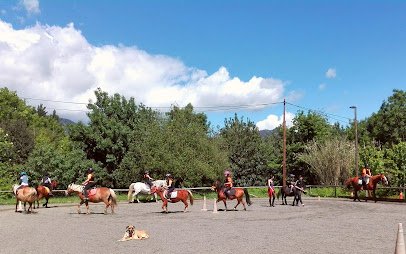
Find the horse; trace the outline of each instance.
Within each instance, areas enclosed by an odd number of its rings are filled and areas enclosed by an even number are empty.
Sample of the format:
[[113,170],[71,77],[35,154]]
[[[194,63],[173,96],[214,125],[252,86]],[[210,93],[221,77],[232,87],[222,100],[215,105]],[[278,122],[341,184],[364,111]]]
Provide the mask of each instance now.
[[296,200],[298,205],[298,201],[301,200],[301,192],[303,192],[295,187],[295,186],[292,188],[286,185],[281,187],[279,192],[278,192],[277,196],[278,200],[281,195],[282,201],[282,205],[287,205],[287,202],[286,197],[291,196],[293,196],[294,197],[292,205],[293,207],[295,204],[295,202]]
[[114,207],[117,206],[117,197],[115,193],[112,189],[105,187],[94,188],[89,190],[88,200],[85,200],[84,196],[83,191],[84,186],[72,183],[67,187],[66,194],[68,195],[74,192],[78,195],[81,200],[77,210],[80,215],[81,212],[80,207],[84,202],[87,210],[87,214],[89,214],[89,207],[88,202],[96,203],[103,202],[104,202],[105,206],[104,214],[107,214],[107,209],[110,205],[111,209],[111,213],[114,214]]
[[162,208],[164,212],[168,213],[168,202],[175,203],[181,201],[185,204],[184,212],[186,212],[188,207],[188,201],[187,203],[188,196],[190,200],[190,204],[193,205],[193,196],[191,192],[191,191],[184,189],[180,189],[174,190],[171,194],[171,198],[167,199],[165,196],[165,192],[166,192],[164,187],[159,187],[153,186],[151,189],[151,193],[157,193],[160,197],[163,202]]
[[217,192],[217,198],[216,202],[223,201],[225,207],[225,211],[227,211],[227,205],[226,201],[227,199],[234,200],[232,199],[237,199],[237,203],[234,208],[235,211],[237,207],[241,202],[242,204],[245,211],[246,209],[245,202],[243,201],[243,197],[245,196],[248,206],[249,206],[253,203],[250,201],[250,197],[248,192],[247,189],[243,188],[234,188],[234,187],[229,191],[229,195],[227,197],[224,191],[224,187],[222,183],[218,180],[212,185],[211,189]]
[[[43,198],[45,198],[45,202],[42,206],[48,208],[48,199],[53,196],[52,193],[52,192],[48,187],[43,185],[39,185],[36,189],[38,194],[37,203],[37,208],[39,208],[39,200]],[[51,186],[53,190],[54,189],[57,187],[58,183],[56,180],[52,180],[51,182]],[[35,205],[35,201],[34,204],[34,209],[36,208]]]
[[[129,187],[128,195],[128,199],[129,203],[135,203],[134,199],[136,198],[136,199],[139,204],[138,194],[152,195],[151,190],[148,184],[141,182],[135,182],[137,183],[132,183]],[[166,181],[164,180],[156,180],[152,182],[152,186],[161,187],[167,186],[166,185]],[[156,193],[154,193],[154,197],[153,196],[152,201],[154,198],[157,203],[158,202]]]
[[[37,192],[35,188],[27,186],[22,187],[17,190],[17,188],[21,185],[15,184],[13,186],[13,191],[16,198],[16,203],[15,212],[17,212],[17,208],[19,201],[24,202],[24,211],[26,211],[29,213],[32,212],[32,205],[35,201],[37,198]],[[29,207],[28,210],[26,210],[26,205],[27,201],[29,203]]]
[[[367,185],[367,189],[369,196],[371,196],[371,192],[372,190],[374,202],[377,202],[376,196],[375,192],[377,184],[381,181],[383,185],[388,185],[388,181],[385,175],[383,174],[377,174],[379,175],[375,175],[371,176]],[[359,191],[363,188],[362,184],[360,184],[361,178],[360,179],[358,176],[350,178],[345,182],[345,184],[349,190],[352,186],[354,190],[354,201],[359,200],[357,201],[361,201],[358,195],[358,191]],[[365,201],[367,202],[367,198]]]

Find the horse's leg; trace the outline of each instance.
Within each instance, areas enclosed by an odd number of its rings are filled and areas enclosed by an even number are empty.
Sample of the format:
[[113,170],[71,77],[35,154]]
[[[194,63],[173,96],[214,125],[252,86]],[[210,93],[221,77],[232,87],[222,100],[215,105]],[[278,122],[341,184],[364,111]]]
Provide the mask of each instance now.
[[157,204],[158,200],[157,193],[152,194],[154,195],[155,201]]
[[187,200],[188,196],[186,196],[186,198],[181,201],[185,204],[183,205],[185,205],[184,212],[186,212],[188,207],[188,203]]
[[85,201],[81,199],[81,201],[78,206],[77,209],[78,214],[82,213],[81,212],[81,209],[80,208],[83,203],[85,203]]
[[225,207],[225,211],[227,211],[227,208],[226,199],[223,199],[223,202]]
[[17,198],[16,201],[15,212],[17,212],[17,209],[19,201]]
[[86,214],[90,214],[89,203],[87,199],[85,202],[87,212],[86,210]]
[[372,190],[373,196],[373,198],[376,204],[377,201],[376,196],[375,189]]

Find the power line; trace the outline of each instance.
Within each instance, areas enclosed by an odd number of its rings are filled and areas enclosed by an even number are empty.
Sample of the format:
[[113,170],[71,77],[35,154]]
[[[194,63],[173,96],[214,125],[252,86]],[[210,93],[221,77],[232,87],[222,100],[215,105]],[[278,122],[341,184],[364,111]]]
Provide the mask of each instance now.
[[[250,104],[243,104],[227,105],[205,106],[195,106],[194,109],[199,112],[215,112],[236,110],[247,109],[253,109],[257,108],[258,109],[266,107],[272,105],[283,104],[283,101],[279,101],[277,102],[266,103]],[[302,109],[303,109],[326,115],[329,119],[333,119],[340,122],[347,123],[353,119],[346,117],[330,113],[320,110],[313,109],[303,106],[297,105],[286,101],[286,104]],[[88,105],[89,103],[57,100],[43,99],[37,98],[23,97],[23,99],[37,101],[51,102],[58,103],[80,105]],[[50,109],[58,111],[84,112],[89,112],[89,110],[71,109],[61,108],[63,109],[50,108]],[[173,106],[155,106],[157,107],[152,106],[151,109],[171,109]],[[344,122],[342,119],[348,120]]]

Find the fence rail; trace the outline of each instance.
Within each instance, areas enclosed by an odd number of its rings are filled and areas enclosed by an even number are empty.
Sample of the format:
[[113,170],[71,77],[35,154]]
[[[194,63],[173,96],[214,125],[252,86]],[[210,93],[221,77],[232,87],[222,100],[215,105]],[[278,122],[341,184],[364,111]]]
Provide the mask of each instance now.
[[[337,189],[346,189],[346,186],[342,185],[306,185],[307,192],[311,194],[312,189],[325,188],[332,188],[334,189],[335,197],[339,197],[337,195]],[[400,193],[401,191],[403,194],[404,197],[405,195],[406,187],[397,187],[381,186],[377,186],[376,190],[384,190],[382,189],[391,190],[396,190]],[[190,188],[185,188],[183,189],[194,190],[209,190],[212,188],[210,187],[192,187]],[[265,190],[268,186],[248,186],[242,188],[253,189],[260,189],[264,188]],[[128,192],[128,189],[113,189],[114,191],[119,192]],[[0,189],[0,193],[13,193],[13,191],[9,190],[5,190],[1,191]],[[67,190],[56,189],[58,190],[53,190],[53,192],[64,192]],[[275,188],[280,188],[283,186],[275,186]]]

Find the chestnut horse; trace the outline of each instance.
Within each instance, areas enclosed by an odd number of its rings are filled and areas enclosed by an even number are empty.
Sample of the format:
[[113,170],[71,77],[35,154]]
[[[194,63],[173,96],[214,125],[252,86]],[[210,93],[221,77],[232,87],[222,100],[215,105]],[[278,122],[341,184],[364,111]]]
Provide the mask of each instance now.
[[88,202],[96,203],[103,202],[104,202],[105,206],[104,214],[107,214],[107,209],[110,205],[112,214],[114,214],[114,207],[117,206],[117,198],[115,193],[112,189],[105,187],[96,188],[92,189],[89,190],[88,200],[86,201],[85,202],[83,191],[84,186],[72,183],[67,187],[66,193],[67,195],[73,193],[73,192],[77,194],[81,200],[77,210],[79,214],[81,213],[80,208],[80,206],[84,203],[86,204],[87,214],[89,214],[89,207]]
[[[383,174],[377,174],[379,175],[374,175],[370,177],[369,182],[367,185],[367,190],[370,198],[371,194],[371,190],[372,192],[374,201],[377,202],[375,192],[378,182],[382,182],[383,185],[388,185],[388,181],[385,175]],[[358,195],[358,191],[362,190],[363,185],[359,183],[361,179],[357,176],[348,179],[345,184],[349,190],[352,186],[354,190],[354,201],[358,199],[358,201],[361,201]],[[368,199],[364,200],[367,201],[367,200]]]
[[[37,208],[39,208],[39,200],[43,198],[45,198],[45,202],[42,206],[48,208],[48,199],[53,196],[52,193],[52,191],[47,187],[43,185],[39,185],[36,189],[38,194],[37,203]],[[52,189],[54,189],[56,188],[58,184],[57,181],[53,180],[51,182]],[[36,208],[35,205],[35,201],[34,204],[34,209]]]
[[[18,184],[14,184],[13,187],[13,191],[16,198],[16,203],[15,212],[17,212],[17,208],[19,201],[24,202],[24,211],[27,211],[28,213],[32,212],[32,205],[35,201],[37,198],[37,192],[34,187],[25,186],[18,189],[18,192],[17,189],[19,186]],[[26,209],[26,202],[30,203],[29,204],[28,212]]]
[[190,202],[190,204],[193,205],[193,197],[192,193],[188,190],[184,189],[176,189],[170,194],[174,194],[176,193],[176,197],[172,198],[172,195],[171,196],[168,200],[165,196],[166,192],[165,189],[166,188],[153,186],[151,189],[151,193],[157,193],[160,197],[163,202],[162,208],[164,212],[168,213],[168,202],[175,203],[181,201],[185,204],[184,212],[186,212],[188,207],[188,203],[187,200],[189,196]]
[[248,206],[249,206],[253,203],[250,201],[250,197],[248,191],[244,188],[235,188],[233,187],[230,191],[228,196],[225,195],[224,191],[224,187],[222,183],[218,180],[217,180],[212,187],[212,191],[213,190],[217,192],[217,201],[215,202],[223,201],[225,208],[226,212],[227,210],[227,205],[226,201],[227,199],[234,200],[232,199],[237,199],[237,204],[235,205],[234,209],[235,211],[237,207],[241,202],[245,211],[246,209],[245,202],[243,201],[243,197],[245,196]]

